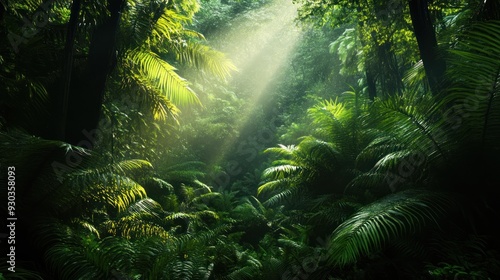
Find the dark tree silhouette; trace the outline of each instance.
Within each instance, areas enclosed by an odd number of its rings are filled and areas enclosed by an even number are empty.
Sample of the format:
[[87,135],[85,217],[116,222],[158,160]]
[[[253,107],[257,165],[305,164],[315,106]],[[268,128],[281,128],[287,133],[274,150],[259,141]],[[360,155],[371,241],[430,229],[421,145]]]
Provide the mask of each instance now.
[[413,1],[409,1],[409,7],[415,36],[417,40],[421,58],[424,66],[429,85],[433,94],[435,95],[440,92],[446,67],[444,59],[440,58],[438,54],[438,49],[436,36],[428,5],[430,1],[411,0]]

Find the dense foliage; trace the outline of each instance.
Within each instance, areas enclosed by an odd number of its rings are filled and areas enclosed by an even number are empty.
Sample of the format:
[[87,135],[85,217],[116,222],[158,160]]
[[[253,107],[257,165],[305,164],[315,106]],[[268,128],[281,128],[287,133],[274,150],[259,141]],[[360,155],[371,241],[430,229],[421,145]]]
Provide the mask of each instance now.
[[497,226],[500,192],[500,4],[496,1],[299,1],[295,7],[284,1],[224,0],[149,0],[67,1],[9,0],[0,2],[0,169],[2,224],[0,279],[430,279],[496,279],[500,274],[500,245]]

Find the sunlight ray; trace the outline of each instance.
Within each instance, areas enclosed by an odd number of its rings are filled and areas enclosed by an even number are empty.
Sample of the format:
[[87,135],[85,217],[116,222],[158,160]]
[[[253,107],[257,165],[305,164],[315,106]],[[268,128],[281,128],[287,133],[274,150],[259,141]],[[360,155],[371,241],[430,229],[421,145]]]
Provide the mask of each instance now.
[[[297,8],[290,0],[276,0],[271,3],[255,11],[252,11],[252,15],[244,14],[234,20],[229,30],[224,30],[219,34],[217,42],[224,42],[222,46],[216,46],[225,52],[239,69],[239,73],[229,81],[243,91],[239,93],[247,96],[249,106],[240,114],[239,119],[235,120],[235,126],[238,131],[242,131],[252,121],[252,117],[261,106],[265,105],[270,94],[269,87],[279,76],[280,72],[288,64],[290,55],[300,40],[302,33],[299,27],[297,27],[294,21],[297,15]],[[237,138],[228,138],[222,144],[217,158],[212,161],[217,165],[222,162],[227,154],[236,143]],[[261,17],[258,26],[250,25],[256,19],[250,20],[249,17]]]

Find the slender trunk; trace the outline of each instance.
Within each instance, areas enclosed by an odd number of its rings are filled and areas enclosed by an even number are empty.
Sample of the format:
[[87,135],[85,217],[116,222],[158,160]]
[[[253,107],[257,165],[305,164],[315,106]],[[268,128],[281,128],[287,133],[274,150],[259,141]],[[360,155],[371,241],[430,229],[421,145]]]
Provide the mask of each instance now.
[[367,83],[368,92],[369,96],[369,99],[373,101],[375,99],[376,95],[376,83],[375,78],[371,71],[370,70],[366,70],[365,72]]
[[0,22],[2,21],[5,13],[7,9],[7,0],[0,0]]
[[8,34],[7,28],[4,24],[4,18],[8,8],[8,4],[7,0],[0,0],[0,40],[4,40],[6,42],[8,41],[7,32]]
[[114,67],[116,37],[119,27],[120,13],[125,3],[125,0],[108,0],[108,9],[110,13],[110,17],[94,30],[89,50],[87,67],[77,82],[72,83],[72,94],[69,98],[68,109],[68,121],[66,125],[66,141],[75,145],[81,145],[85,142],[88,147],[88,142],[83,141],[90,141],[91,149],[94,145],[95,138],[89,140],[89,135],[95,136],[101,112],[107,78]]
[[414,31],[417,41],[421,57],[429,84],[432,92],[435,95],[439,93],[441,89],[446,67],[444,59],[438,57],[437,42],[436,35],[428,8],[428,0],[409,0],[409,7]]
[[[377,78],[369,63],[365,63],[365,74],[368,92],[369,98],[370,100],[374,100],[377,95],[377,91],[376,84]],[[356,5],[356,9],[358,14],[361,14],[363,11],[361,7],[361,5],[365,5],[360,3],[360,1],[354,1]],[[361,45],[363,48],[366,44],[366,38],[363,38],[362,33],[358,33],[360,34],[360,39]],[[358,26],[359,30],[363,29],[365,25],[364,21],[358,21]]]
[[74,48],[75,38],[81,6],[81,0],[74,0],[71,7],[70,19],[68,25],[67,33],[64,53],[65,51],[62,79],[62,95],[57,99],[55,112],[56,118],[55,122],[57,126],[55,130],[56,138],[63,141],[65,140],[65,131],[67,118],[68,102],[70,90],[74,55]]

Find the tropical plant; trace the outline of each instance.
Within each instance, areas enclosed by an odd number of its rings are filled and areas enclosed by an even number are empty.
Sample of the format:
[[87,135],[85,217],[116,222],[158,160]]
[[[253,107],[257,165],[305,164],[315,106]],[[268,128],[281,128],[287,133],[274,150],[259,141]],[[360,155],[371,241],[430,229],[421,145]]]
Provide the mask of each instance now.
[[[274,166],[266,169],[263,173],[264,183],[258,188],[258,194],[269,191],[277,193],[265,202],[272,204],[289,197],[310,192],[318,194],[341,194],[345,185],[358,173],[355,163],[356,156],[371,136],[369,130],[365,130],[362,119],[367,109],[367,101],[353,92],[346,92],[345,97],[345,103],[339,100],[333,101],[325,101],[307,111],[312,119],[313,131],[313,136],[304,136],[298,145],[280,146],[276,148],[270,148],[265,151],[282,157],[273,162]],[[353,105],[348,110],[347,105]]]

